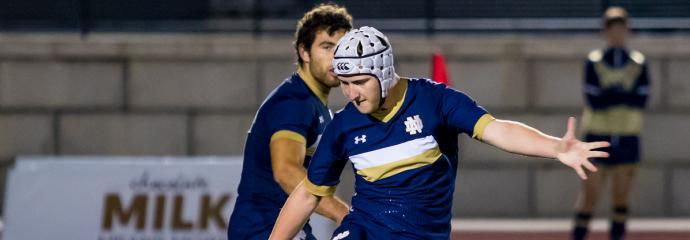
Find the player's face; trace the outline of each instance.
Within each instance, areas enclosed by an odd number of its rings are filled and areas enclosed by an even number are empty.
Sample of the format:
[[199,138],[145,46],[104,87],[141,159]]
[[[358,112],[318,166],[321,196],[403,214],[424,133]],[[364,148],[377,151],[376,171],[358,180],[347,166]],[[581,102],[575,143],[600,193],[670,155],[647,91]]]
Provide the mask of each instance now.
[[374,76],[368,75],[356,75],[347,77],[339,76],[341,88],[344,94],[353,104],[358,110],[360,112],[364,114],[368,114],[372,113],[378,109],[381,101],[380,85],[378,81]]
[[625,45],[625,41],[627,37],[629,31],[628,30],[627,24],[612,24],[604,30],[604,34],[607,40],[609,46],[614,47],[624,47]]
[[339,85],[339,81],[336,76],[333,70],[332,63],[335,47],[338,41],[346,32],[343,30],[336,31],[331,35],[329,35],[327,30],[317,31],[315,39],[309,51],[308,65],[312,75],[316,80],[329,87],[336,87]]

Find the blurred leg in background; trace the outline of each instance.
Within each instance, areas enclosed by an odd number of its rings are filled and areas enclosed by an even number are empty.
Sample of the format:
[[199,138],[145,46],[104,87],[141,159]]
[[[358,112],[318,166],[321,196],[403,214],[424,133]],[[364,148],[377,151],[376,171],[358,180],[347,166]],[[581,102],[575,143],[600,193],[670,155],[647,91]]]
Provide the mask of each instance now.
[[585,239],[589,229],[589,224],[594,212],[601,190],[604,185],[607,173],[606,169],[598,165],[599,171],[590,174],[588,180],[581,181],[581,189],[576,206],[576,212],[573,231],[572,232],[572,240],[580,240]]
[[611,172],[612,182],[612,199],[613,211],[611,217],[611,222],[610,239],[615,240],[623,239],[625,233],[627,217],[628,217],[628,201],[634,178],[637,168],[637,164],[625,164],[613,168]]

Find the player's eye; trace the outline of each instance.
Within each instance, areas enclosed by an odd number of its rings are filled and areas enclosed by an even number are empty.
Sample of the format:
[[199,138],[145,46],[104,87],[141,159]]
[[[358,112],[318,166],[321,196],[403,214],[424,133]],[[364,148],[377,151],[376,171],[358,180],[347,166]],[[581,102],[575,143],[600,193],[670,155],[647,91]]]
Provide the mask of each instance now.
[[334,44],[330,43],[323,43],[320,45],[323,49],[328,50],[330,50],[334,48]]

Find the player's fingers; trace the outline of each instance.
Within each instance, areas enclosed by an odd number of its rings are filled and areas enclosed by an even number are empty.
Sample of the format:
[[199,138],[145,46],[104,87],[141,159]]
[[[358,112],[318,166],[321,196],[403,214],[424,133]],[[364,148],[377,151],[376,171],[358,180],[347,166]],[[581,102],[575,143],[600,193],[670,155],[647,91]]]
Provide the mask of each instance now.
[[587,160],[583,162],[583,166],[587,169],[593,172],[596,172],[597,170],[597,168],[588,160]]
[[563,137],[567,139],[574,138],[575,128],[576,121],[574,117],[569,117],[568,119],[567,126],[567,130],[565,136]]
[[586,174],[582,168],[581,166],[578,166],[574,167],[574,168],[576,172],[579,176],[581,179],[585,180],[587,179],[587,175]]
[[588,157],[591,158],[607,158],[609,157],[609,153],[608,152],[598,151],[590,151]]
[[610,145],[610,143],[606,141],[599,141],[597,142],[590,142],[586,144],[587,148],[590,149],[596,149],[605,147],[609,147]]

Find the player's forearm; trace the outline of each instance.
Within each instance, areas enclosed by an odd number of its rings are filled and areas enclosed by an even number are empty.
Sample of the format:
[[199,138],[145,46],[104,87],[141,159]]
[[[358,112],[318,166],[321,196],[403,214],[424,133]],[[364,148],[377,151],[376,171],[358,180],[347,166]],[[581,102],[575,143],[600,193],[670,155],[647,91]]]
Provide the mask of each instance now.
[[320,198],[312,194],[307,189],[303,183],[297,186],[284,205],[275,224],[269,239],[275,240],[292,239],[303,227],[307,220],[318,204]]
[[332,220],[339,226],[342,220],[349,212],[349,206],[343,201],[337,197],[333,196],[328,196],[326,197],[322,197],[315,211],[319,214]]
[[556,158],[559,138],[547,135],[534,128],[518,122],[502,120],[496,120],[487,126],[484,133],[484,141],[503,150],[514,153],[531,156],[551,158]]
[[306,176],[306,170],[301,166],[295,166],[289,165],[291,166],[284,166],[279,169],[275,169],[274,173],[274,177],[278,183],[281,187],[289,196],[293,191]]

